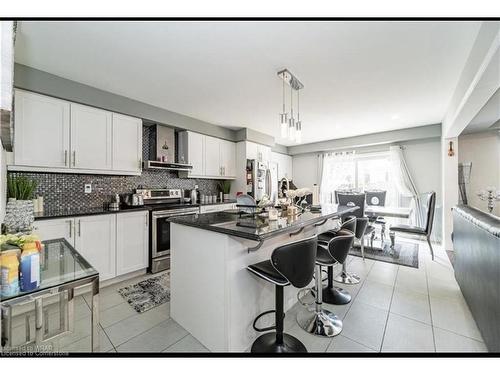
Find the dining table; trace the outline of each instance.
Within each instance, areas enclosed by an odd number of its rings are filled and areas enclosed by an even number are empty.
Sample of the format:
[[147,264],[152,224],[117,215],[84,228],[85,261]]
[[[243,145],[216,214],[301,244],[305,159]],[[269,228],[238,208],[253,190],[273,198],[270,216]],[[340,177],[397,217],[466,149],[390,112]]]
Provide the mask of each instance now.
[[[365,213],[367,216],[378,217],[389,217],[403,219],[409,219],[412,213],[412,208],[408,207],[385,206],[369,205],[365,205]],[[365,250],[367,247],[375,250],[384,251],[384,235],[386,232],[386,224],[384,221],[381,225],[381,236],[380,247],[372,245],[374,240],[370,241],[370,246],[365,246]],[[391,233],[389,228],[389,236],[391,239],[394,234],[395,233]],[[373,236],[375,233],[373,231]]]

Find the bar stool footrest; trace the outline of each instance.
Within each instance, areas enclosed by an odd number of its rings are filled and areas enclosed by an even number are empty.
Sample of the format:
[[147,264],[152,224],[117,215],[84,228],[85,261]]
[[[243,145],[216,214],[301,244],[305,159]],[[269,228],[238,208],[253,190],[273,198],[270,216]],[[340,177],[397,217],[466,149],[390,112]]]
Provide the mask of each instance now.
[[[257,328],[257,326],[256,325],[258,320],[264,316],[272,313],[276,313],[276,310],[269,310],[260,314],[254,319],[253,326],[254,330],[258,332],[265,332],[269,331],[274,330],[276,329],[276,325],[271,326],[262,328]],[[283,320],[285,316],[285,314],[284,313],[283,316]]]

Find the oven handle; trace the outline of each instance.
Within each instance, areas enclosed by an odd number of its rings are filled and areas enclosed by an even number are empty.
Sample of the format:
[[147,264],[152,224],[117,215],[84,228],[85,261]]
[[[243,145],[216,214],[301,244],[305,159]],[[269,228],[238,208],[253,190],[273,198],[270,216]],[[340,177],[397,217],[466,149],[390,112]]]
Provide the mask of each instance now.
[[168,213],[154,213],[153,211],[152,215],[154,219],[170,217],[183,215],[187,215],[194,214],[198,213],[198,210],[194,211],[188,212],[190,211],[179,212],[175,213],[171,211]]

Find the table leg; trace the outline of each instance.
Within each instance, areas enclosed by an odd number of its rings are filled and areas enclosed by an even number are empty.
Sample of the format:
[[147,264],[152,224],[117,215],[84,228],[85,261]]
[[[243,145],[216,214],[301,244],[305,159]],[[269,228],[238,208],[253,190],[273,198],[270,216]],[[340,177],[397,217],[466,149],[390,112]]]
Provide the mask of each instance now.
[[390,248],[393,250],[394,250],[395,244],[395,232],[393,231],[389,231],[390,242],[391,242]]
[[99,342],[100,344],[98,327],[99,327],[99,277],[95,278],[92,283],[91,312],[91,331],[92,329],[91,336],[91,351],[95,352],[99,351]]

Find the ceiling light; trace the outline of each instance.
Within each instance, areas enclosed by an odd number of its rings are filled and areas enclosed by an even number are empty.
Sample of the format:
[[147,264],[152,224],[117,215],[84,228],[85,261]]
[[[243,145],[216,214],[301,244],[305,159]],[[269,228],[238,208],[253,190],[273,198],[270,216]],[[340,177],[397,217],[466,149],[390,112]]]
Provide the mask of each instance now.
[[[301,143],[302,133],[302,125],[300,119],[299,105],[297,107],[297,122],[295,119],[293,113],[293,93],[297,91],[297,104],[299,104],[299,90],[305,87],[291,72],[286,69],[278,72],[278,76],[283,80],[283,111],[280,115],[280,134],[283,139],[288,139],[293,142]],[[284,84],[287,83],[290,87],[290,115],[289,117],[285,107],[285,93]]]

